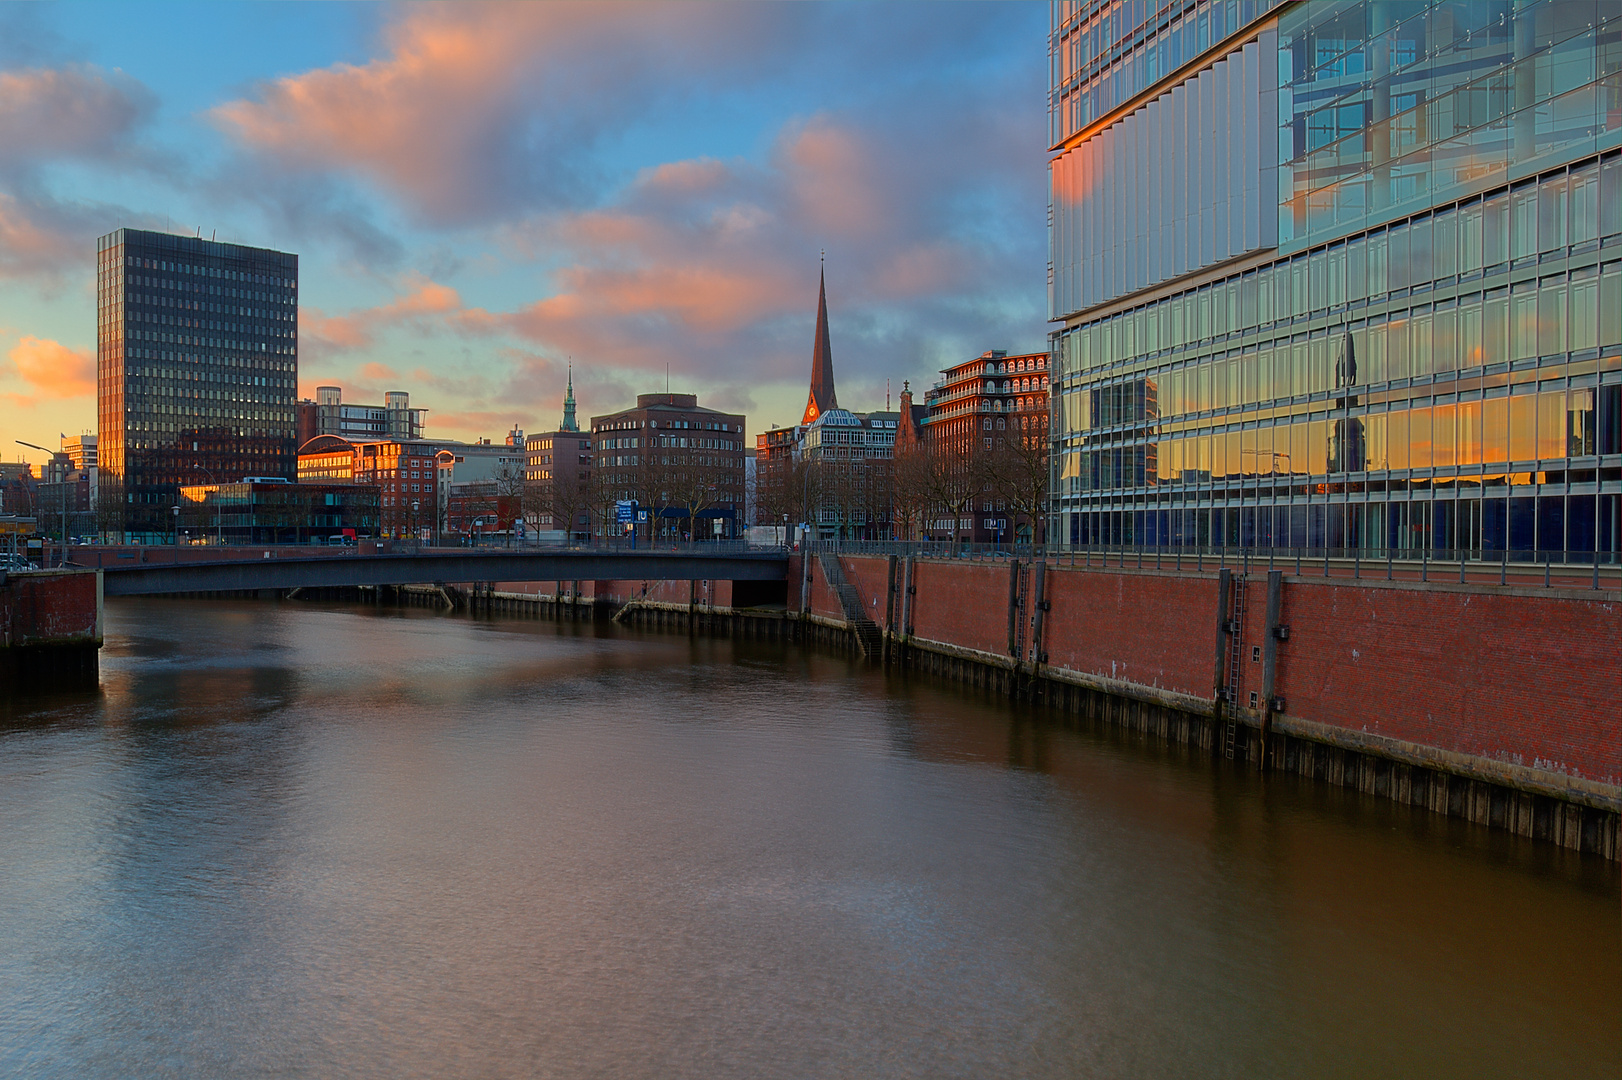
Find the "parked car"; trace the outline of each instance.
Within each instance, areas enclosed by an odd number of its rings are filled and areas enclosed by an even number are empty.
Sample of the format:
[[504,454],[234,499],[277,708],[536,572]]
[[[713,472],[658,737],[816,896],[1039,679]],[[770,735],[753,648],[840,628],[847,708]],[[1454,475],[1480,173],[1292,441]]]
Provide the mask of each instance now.
[[9,553],[0,553],[0,571],[9,572],[16,572],[35,571],[41,569],[38,565],[17,554]]

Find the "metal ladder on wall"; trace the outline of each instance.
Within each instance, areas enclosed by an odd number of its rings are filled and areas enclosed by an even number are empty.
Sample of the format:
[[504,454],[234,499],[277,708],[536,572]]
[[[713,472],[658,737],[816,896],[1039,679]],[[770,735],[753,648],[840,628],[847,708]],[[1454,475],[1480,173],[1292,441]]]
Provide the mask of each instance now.
[[1238,725],[1237,714],[1242,693],[1245,613],[1247,591],[1247,575],[1237,573],[1233,578],[1233,598],[1230,618],[1229,659],[1227,678],[1227,717],[1223,739],[1224,757],[1230,760],[1235,758]]
[[1017,595],[1015,602],[1015,632],[1014,657],[1016,661],[1024,662],[1026,658],[1028,634],[1030,623],[1030,611],[1029,602],[1031,569],[1029,561],[1021,561],[1018,573]]

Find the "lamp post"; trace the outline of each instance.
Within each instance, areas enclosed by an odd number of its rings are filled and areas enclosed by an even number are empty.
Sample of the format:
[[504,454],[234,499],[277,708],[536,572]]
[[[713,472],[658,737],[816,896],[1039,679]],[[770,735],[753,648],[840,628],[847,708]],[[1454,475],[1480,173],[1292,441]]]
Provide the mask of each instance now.
[[[65,569],[67,560],[67,485],[65,470],[59,481],[61,488],[61,552],[60,565]],[[49,454],[54,453],[46,448],[20,440],[13,440],[19,444]]]
[[412,514],[412,547],[411,549],[414,553],[419,550],[420,544],[419,514],[420,500],[413,500],[411,504]]
[[174,520],[174,542],[177,553],[177,557],[180,546],[179,519],[181,509],[178,502],[179,497],[177,493],[177,501],[172,508],[172,512]]

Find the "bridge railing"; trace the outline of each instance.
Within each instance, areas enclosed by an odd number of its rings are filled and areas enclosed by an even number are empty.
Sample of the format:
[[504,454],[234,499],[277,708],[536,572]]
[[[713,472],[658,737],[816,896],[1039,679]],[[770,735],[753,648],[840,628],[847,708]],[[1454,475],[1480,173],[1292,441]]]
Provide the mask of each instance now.
[[1183,545],[1081,545],[1068,547],[955,543],[948,541],[878,541],[816,540],[806,545],[811,552],[853,555],[891,555],[978,561],[1041,558],[1062,566],[1167,570],[1212,570],[1224,567],[1250,572],[1276,569],[1299,575],[1421,581],[1601,589],[1622,589],[1622,552],[1518,549],[1346,548]]

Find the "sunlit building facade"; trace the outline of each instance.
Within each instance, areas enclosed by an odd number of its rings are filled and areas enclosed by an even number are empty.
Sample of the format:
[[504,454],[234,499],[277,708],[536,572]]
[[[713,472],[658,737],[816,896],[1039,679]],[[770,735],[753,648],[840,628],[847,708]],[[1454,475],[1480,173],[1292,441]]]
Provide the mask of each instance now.
[[1615,558],[1622,528],[1622,3],[1330,0],[1313,3],[1095,0],[1052,4],[1050,315],[1054,320],[1054,538],[1062,544],[1239,546],[1465,552],[1467,557]]

